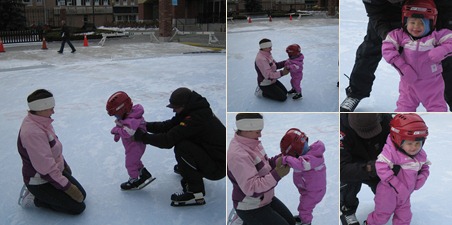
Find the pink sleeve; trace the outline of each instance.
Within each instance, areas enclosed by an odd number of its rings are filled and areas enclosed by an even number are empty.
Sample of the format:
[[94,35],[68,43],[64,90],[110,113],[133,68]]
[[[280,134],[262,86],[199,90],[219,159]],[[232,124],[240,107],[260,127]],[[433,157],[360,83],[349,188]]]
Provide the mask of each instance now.
[[402,31],[398,29],[390,32],[385,39],[382,44],[382,55],[386,62],[390,63],[388,64],[393,64],[395,60],[396,59],[400,57],[399,48],[400,46],[398,42],[397,32],[401,32]]
[[[259,56],[257,57],[256,58],[256,64],[265,79],[277,79],[281,77],[281,73],[278,71],[274,71],[272,67],[270,65],[267,59],[263,56]],[[273,59],[272,63],[276,65],[276,63]]]

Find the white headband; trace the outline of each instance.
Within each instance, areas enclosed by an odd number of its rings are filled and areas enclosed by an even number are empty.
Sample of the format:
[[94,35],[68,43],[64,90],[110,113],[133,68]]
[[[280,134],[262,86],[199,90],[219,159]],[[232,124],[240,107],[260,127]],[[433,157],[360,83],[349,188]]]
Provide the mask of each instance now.
[[52,108],[55,106],[55,99],[52,97],[47,97],[49,98],[39,99],[28,103],[28,105],[29,109],[33,111],[40,111]]
[[253,119],[243,119],[236,121],[236,126],[238,130],[245,131],[251,131],[262,130],[264,127],[264,123],[263,119],[257,118]]
[[268,48],[272,47],[272,42],[264,42],[260,44],[259,45],[261,49]]

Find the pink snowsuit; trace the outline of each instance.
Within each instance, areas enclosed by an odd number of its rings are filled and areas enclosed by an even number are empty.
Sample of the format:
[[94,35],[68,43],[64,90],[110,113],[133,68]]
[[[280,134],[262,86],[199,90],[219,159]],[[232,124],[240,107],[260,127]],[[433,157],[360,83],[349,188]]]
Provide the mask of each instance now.
[[[375,210],[367,216],[367,225],[385,225],[393,213],[394,215],[392,221],[392,225],[409,225],[412,217],[410,200],[410,196],[413,191],[421,188],[426,181],[429,175],[429,166],[431,163],[427,160],[427,156],[423,148],[416,156],[409,156],[397,149],[394,145],[390,137],[388,136],[386,143],[381,153],[378,157],[375,165],[377,173],[381,180],[378,184],[375,197]],[[392,169],[396,165],[402,167],[396,176]]]
[[290,156],[285,156],[283,159],[283,164],[288,164],[293,170],[293,181],[300,195],[298,209],[300,221],[310,224],[313,218],[312,213],[315,207],[323,198],[326,192],[326,168],[323,155],[325,151],[324,142],[318,141],[310,145],[310,150],[304,155],[300,156],[297,158]]
[[274,196],[274,189],[281,177],[277,173],[275,169],[276,161],[278,157],[268,158],[266,153],[261,143],[261,141],[240,136],[235,134],[229,145],[227,153],[227,175],[233,185],[232,195],[233,205],[234,208],[240,210],[251,210],[261,208],[271,203]]
[[144,111],[143,107],[139,104],[133,106],[131,112],[127,114],[126,118],[122,120],[118,120],[116,126],[110,132],[115,135],[114,139],[117,143],[121,137],[123,145],[125,149],[125,165],[129,175],[132,178],[138,178],[140,171],[144,166],[141,160],[141,158],[144,153],[146,147],[145,143],[133,141],[132,137],[136,130],[139,129],[146,131],[146,125],[145,121],[143,117]]
[[300,53],[300,55],[296,56],[297,57],[287,59],[285,63],[285,68],[289,70],[290,72],[292,89],[294,89],[297,93],[301,93],[302,92],[301,83],[303,76],[303,65],[304,55]]
[[[401,28],[392,31],[388,34],[382,45],[382,54],[385,60],[396,68],[401,76],[399,84],[399,97],[397,101],[397,105],[396,112],[415,112],[420,103],[430,112],[447,112],[447,105],[444,96],[444,81],[442,77],[442,69],[441,61],[452,54],[452,31],[445,29],[434,31],[429,35],[418,39],[414,39],[406,32]],[[401,47],[404,51],[399,52]]]

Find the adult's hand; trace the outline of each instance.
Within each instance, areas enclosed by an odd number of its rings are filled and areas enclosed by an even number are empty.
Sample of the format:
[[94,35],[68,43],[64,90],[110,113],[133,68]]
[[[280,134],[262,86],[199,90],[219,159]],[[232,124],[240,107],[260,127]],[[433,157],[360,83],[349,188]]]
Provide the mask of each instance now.
[[78,202],[80,203],[82,202],[84,197],[82,193],[80,191],[75,185],[71,183],[71,186],[64,192],[67,194],[73,199]]
[[289,72],[289,70],[288,69],[284,67],[284,68],[281,72],[281,76],[287,75]]
[[137,129],[134,134],[132,139],[135,141],[140,142],[144,141],[143,140],[143,138],[145,134],[145,132],[140,129]]
[[280,157],[276,160],[276,163],[275,170],[280,178],[284,177],[285,176],[289,173],[290,169],[290,167],[286,165],[282,165],[282,159],[284,158]]

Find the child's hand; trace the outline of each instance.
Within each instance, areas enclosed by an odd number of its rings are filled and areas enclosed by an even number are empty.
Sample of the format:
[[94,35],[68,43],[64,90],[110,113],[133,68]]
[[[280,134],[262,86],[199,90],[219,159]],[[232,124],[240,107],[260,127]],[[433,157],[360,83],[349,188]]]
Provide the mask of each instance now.
[[395,60],[394,59],[393,65],[398,71],[401,76],[401,80],[409,84],[413,84],[418,78],[418,76],[417,74],[411,66],[411,65],[408,64],[400,57]]
[[423,174],[419,174],[417,178],[415,186],[415,190],[419,190],[425,183],[427,179],[427,177]]
[[114,141],[117,142],[120,140],[120,135],[118,134],[114,134]]
[[119,133],[119,129],[122,129],[117,126],[116,125],[113,129],[112,127],[111,134],[115,135],[114,136],[114,141],[117,142],[119,141],[120,137]]

